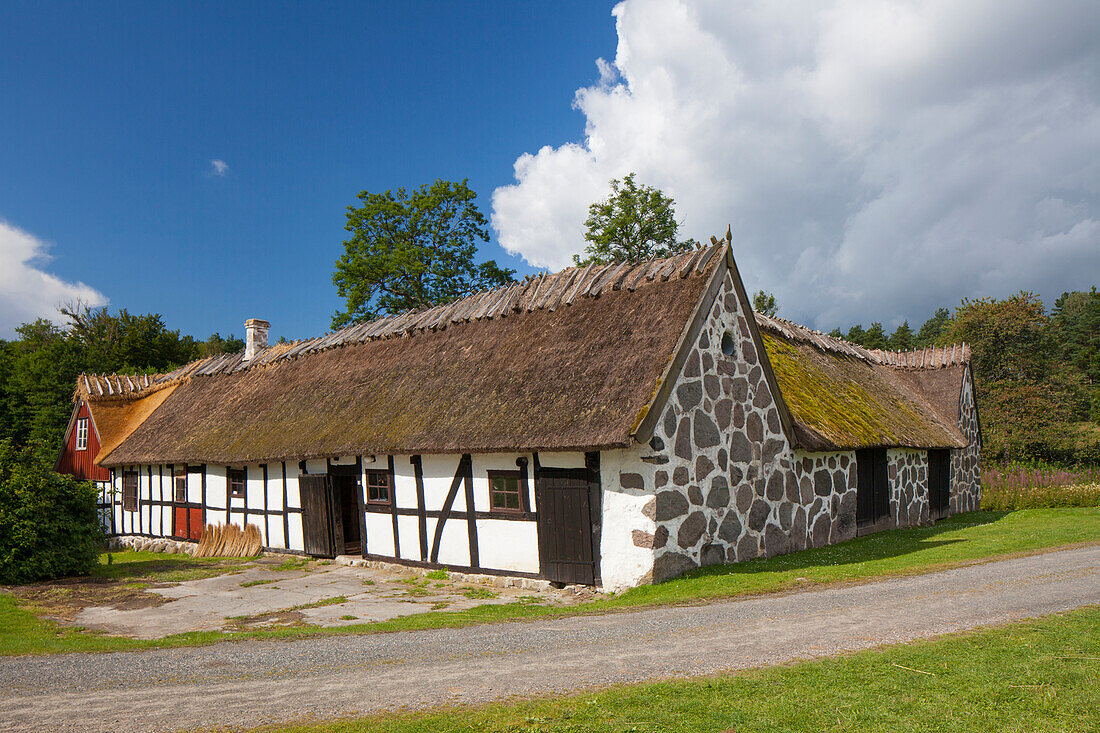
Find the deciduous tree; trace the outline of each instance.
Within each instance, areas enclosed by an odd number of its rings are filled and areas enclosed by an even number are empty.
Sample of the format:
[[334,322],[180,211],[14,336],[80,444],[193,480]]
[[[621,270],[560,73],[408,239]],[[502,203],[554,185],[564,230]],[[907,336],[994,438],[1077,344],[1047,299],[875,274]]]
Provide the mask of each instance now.
[[635,173],[630,173],[621,180],[615,179],[610,180],[611,193],[608,199],[590,204],[585,237],[587,243],[584,259],[575,255],[574,260],[577,265],[602,264],[619,261],[638,263],[654,258],[668,257],[696,247],[697,243],[691,239],[681,241],[677,239],[679,225],[675,219],[674,200],[659,189],[635,183]]
[[372,320],[382,315],[422,309],[450,302],[485,289],[513,282],[514,271],[500,267],[492,260],[476,263],[477,243],[488,241],[487,222],[475,203],[476,193],[468,187],[467,181],[453,182],[441,179],[410,192],[402,188],[382,193],[361,192],[358,196],[361,206],[348,206],[345,230],[352,234],[344,243],[345,253],[336,261],[333,281],[347,306],[333,316],[332,324],[335,329],[352,323]]

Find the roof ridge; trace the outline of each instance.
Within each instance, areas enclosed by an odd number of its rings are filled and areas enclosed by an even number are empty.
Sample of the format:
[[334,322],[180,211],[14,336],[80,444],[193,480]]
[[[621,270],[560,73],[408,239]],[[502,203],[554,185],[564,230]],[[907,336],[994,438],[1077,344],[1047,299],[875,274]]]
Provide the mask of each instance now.
[[876,364],[905,369],[933,369],[968,364],[971,357],[971,349],[965,342],[945,347],[930,347],[899,351],[866,348],[846,340],[777,316],[771,316],[756,312],[756,319],[759,325],[786,338],[810,344],[822,351],[844,354]]
[[[716,244],[697,247],[666,258],[652,259],[632,264],[620,261],[599,265],[571,266],[555,272],[541,271],[517,281],[479,291],[458,300],[420,310],[409,310],[399,314],[382,316],[371,321],[355,323],[317,337],[268,346],[247,362],[241,352],[203,357],[158,377],[156,386],[163,386],[196,376],[227,374],[340,347],[446,329],[450,324],[504,318],[515,313],[548,310],[570,305],[578,298],[598,298],[601,294],[617,290],[634,290],[672,279],[704,276],[714,265],[714,255],[727,243],[723,240]],[[144,387],[126,394],[142,392]]]

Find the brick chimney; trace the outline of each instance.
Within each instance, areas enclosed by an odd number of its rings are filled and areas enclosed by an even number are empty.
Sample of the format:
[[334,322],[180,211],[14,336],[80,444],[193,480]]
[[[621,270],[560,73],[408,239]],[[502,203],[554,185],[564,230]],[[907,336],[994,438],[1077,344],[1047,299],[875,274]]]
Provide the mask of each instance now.
[[264,320],[252,318],[245,322],[246,337],[245,341],[246,343],[244,357],[244,361],[249,361],[254,357],[268,345],[268,334],[270,327],[270,323]]

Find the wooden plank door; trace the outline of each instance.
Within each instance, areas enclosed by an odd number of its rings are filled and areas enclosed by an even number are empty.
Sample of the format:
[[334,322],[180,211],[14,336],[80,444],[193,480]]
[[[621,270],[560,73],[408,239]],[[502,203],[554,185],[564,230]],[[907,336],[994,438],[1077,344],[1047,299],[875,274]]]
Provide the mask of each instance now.
[[571,584],[595,584],[595,560],[594,556],[590,493],[587,469],[561,469],[541,468],[536,481],[536,500],[540,571],[544,578],[556,582]]
[[330,477],[326,475],[299,476],[299,487],[302,510],[302,520],[305,552],[310,555],[324,557],[335,557],[336,551],[335,503],[333,493],[333,485]]
[[928,481],[930,512],[932,520],[947,516],[949,507],[950,459],[950,454],[948,450],[930,450],[928,454],[929,466],[929,474]]

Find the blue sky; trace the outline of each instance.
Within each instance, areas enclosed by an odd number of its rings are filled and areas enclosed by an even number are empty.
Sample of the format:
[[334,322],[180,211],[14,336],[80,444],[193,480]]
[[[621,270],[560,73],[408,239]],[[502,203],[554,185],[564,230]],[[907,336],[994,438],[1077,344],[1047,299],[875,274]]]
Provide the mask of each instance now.
[[[614,54],[616,38],[610,3],[363,3],[337,4],[243,3],[7,3],[0,6],[0,183],[0,219],[51,245],[46,270],[68,282],[82,282],[109,297],[112,308],[161,313],[170,327],[203,336],[215,331],[240,334],[246,317],[270,319],[274,336],[302,337],[323,333],[340,302],[331,283],[332,264],[342,251],[344,212],[359,191],[419,186],[436,178],[468,178],[487,217],[492,189],[512,181],[512,164],[522,152],[581,136],[585,118],[571,106],[573,91],[598,76],[595,58]],[[525,273],[534,269],[492,244],[483,253]],[[216,175],[211,160],[225,161],[225,176]]]
[[721,0],[626,0],[622,2],[186,3],[9,3],[0,4],[0,335],[74,297],[109,299],[111,307],[163,314],[169,326],[196,335],[240,333],[246,317],[268,318],[275,337],[301,338],[325,332],[339,303],[331,282],[332,264],[342,251],[344,211],[358,193],[468,177],[494,234],[482,254],[520,272],[564,267],[582,247],[586,206],[607,194],[609,179],[630,173],[674,196],[682,234],[704,241],[732,225],[737,262],[748,288],[774,291],[783,316],[824,330],[874,321],[917,326],[937,308],[968,298],[1035,291],[1049,304],[1063,291],[1097,285],[1100,255],[1100,4],[1066,0],[1016,4],[994,0],[832,0],[744,3]]

